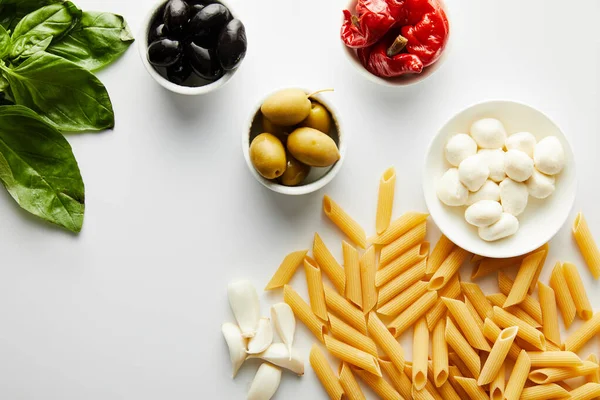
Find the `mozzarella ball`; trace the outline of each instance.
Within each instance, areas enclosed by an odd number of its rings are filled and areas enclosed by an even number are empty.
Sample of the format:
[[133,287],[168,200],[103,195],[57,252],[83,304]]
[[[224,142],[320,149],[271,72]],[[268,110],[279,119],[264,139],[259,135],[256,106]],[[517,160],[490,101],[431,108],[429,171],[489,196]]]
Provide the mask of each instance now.
[[534,149],[536,144],[536,140],[534,136],[529,132],[520,132],[510,135],[506,140],[505,147],[509,150],[519,150],[527,154],[531,158],[533,158]]
[[527,187],[524,183],[517,182],[509,178],[507,178],[500,183],[500,197],[504,212],[517,216],[523,212],[527,206],[529,193]]
[[534,151],[534,159],[535,167],[541,172],[547,175],[554,175],[560,173],[564,167],[565,163],[565,156],[563,146],[557,138],[553,136],[548,136],[536,144]]
[[504,126],[499,120],[492,118],[485,118],[474,122],[471,126],[470,130],[470,134],[480,148],[495,149],[503,148],[506,140],[506,132]]
[[450,164],[454,166],[458,166],[464,159],[477,153],[477,145],[473,139],[468,134],[461,133],[452,137],[448,142],[445,149],[445,155],[447,160]]
[[474,192],[479,190],[487,180],[490,174],[489,168],[484,158],[479,155],[474,155],[467,158],[461,162],[458,168],[459,176],[460,180],[470,191]]
[[554,192],[555,188],[555,177],[553,176],[546,175],[534,169],[533,175],[526,181],[526,183],[530,197],[531,196],[538,199],[543,199],[548,197]]
[[510,150],[505,153],[505,172],[508,177],[517,182],[522,182],[527,180],[533,173],[534,168],[533,161],[527,154],[519,150]]
[[478,153],[480,155],[487,161],[490,172],[490,179],[496,182],[500,182],[506,178],[505,169],[505,152],[501,149],[480,149]]
[[509,213],[503,213],[500,219],[495,223],[489,226],[485,227],[480,227],[478,230],[479,235],[483,240],[488,241],[494,241],[499,240],[505,238],[514,234],[518,231],[519,227],[519,223],[516,217]]
[[475,226],[480,227],[488,226],[500,220],[503,212],[503,209],[500,203],[496,201],[486,200],[482,200],[468,207],[465,212],[465,218],[468,223]]
[[437,197],[445,204],[451,206],[460,206],[465,205],[469,193],[467,188],[460,182],[458,169],[452,168],[446,171],[439,181],[437,187]]
[[500,189],[498,184],[488,179],[481,188],[476,192],[471,192],[469,193],[466,205],[470,206],[478,202],[483,200],[500,201]]

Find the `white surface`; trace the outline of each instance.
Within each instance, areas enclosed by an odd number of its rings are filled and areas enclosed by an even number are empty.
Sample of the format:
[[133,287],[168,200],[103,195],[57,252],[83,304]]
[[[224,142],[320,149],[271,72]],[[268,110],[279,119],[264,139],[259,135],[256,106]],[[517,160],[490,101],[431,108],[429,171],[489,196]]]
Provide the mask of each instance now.
[[[439,131],[432,141],[426,156],[423,177],[423,185],[426,202],[431,216],[445,235],[456,244],[473,253],[489,257],[506,258],[524,254],[539,247],[551,239],[569,217],[575,195],[577,183],[575,158],[564,133],[544,114],[528,106],[512,101],[490,101],[471,106],[453,116]],[[438,182],[446,171],[452,167],[445,159],[444,152],[447,141],[457,133],[464,132],[475,121],[484,117],[496,118],[502,122],[508,135],[525,130],[532,132],[538,141],[547,136],[555,136],[561,143],[565,152],[566,166],[556,178],[556,192],[546,199],[537,199],[529,197],[527,206],[524,212],[518,216],[520,228],[517,234],[496,242],[485,242],[478,235],[477,230],[464,220],[465,207],[448,207],[439,200],[436,193]]]
[[[243,367],[235,381],[230,380],[230,367],[220,325],[233,320],[226,297],[228,281],[247,277],[262,289],[286,252],[309,246],[316,230],[340,257],[340,236],[320,211],[322,195],[327,192],[373,233],[378,177],[392,163],[398,172],[395,216],[406,210],[425,210],[420,175],[428,142],[447,119],[468,105],[490,98],[508,98],[528,103],[548,114],[568,135],[576,153],[580,182],[597,182],[600,144],[600,39],[596,33],[600,1],[582,0],[573,8],[558,0],[450,0],[454,48],[445,65],[420,84],[398,89],[383,88],[363,79],[346,60],[337,38],[343,1],[231,0],[247,27],[249,47],[247,59],[228,85],[213,94],[194,98],[178,96],[161,88],[147,75],[134,47],[119,62],[99,74],[113,99],[117,126],[113,132],[69,136],[86,182],[87,209],[84,230],[78,237],[46,225],[20,211],[6,193],[0,194],[2,258],[0,265],[0,398],[24,400],[201,399],[244,399],[258,364]],[[256,182],[248,172],[240,146],[240,132],[256,102],[267,93],[282,86],[336,87],[330,98],[340,111],[348,133],[347,159],[337,178],[325,189],[309,196],[295,197],[276,195]],[[301,379],[284,372],[276,400],[325,399],[325,395],[309,366]],[[136,33],[152,1],[78,0],[84,9],[108,10],[124,14]],[[599,185],[579,185],[576,205],[568,221],[581,209],[600,241]],[[583,265],[566,226],[553,241],[542,279],[546,283],[552,266],[559,258]],[[580,269],[595,309],[600,311],[600,294],[587,269]],[[313,339],[300,323],[295,342],[306,358]],[[261,295],[264,315],[281,294]],[[293,284],[305,297],[303,276],[298,273]],[[431,240],[440,234],[431,224]],[[405,337],[406,353],[410,356],[409,339]],[[597,342],[585,350],[597,350]]]

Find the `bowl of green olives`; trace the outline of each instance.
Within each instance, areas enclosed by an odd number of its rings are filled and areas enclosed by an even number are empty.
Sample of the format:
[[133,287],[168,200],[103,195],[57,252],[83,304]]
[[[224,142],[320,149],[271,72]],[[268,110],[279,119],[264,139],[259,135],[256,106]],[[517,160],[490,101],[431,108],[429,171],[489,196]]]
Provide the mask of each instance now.
[[165,88],[173,92],[186,95],[199,95],[214,91],[229,81],[245,57],[247,46],[247,39],[244,25],[225,2],[212,0],[161,0],[148,14],[142,26],[138,48],[145,68],[155,81]]
[[242,147],[247,166],[255,179],[270,190],[287,195],[301,195],[317,191],[331,181],[341,169],[346,149],[346,145],[337,113],[323,92],[331,91],[331,89],[314,92],[298,88],[278,90],[264,98],[252,112],[249,123],[244,127],[242,138]]

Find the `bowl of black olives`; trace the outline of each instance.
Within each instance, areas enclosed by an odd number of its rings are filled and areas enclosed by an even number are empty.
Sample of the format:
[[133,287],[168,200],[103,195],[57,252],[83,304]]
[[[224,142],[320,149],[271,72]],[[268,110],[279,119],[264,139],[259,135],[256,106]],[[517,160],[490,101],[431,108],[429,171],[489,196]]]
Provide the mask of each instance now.
[[225,2],[210,0],[169,0],[160,2],[148,15],[140,35],[139,48],[143,63],[151,76],[161,85],[172,92],[189,95],[198,95],[210,92],[224,85],[233,75],[245,57],[247,46],[245,27]]

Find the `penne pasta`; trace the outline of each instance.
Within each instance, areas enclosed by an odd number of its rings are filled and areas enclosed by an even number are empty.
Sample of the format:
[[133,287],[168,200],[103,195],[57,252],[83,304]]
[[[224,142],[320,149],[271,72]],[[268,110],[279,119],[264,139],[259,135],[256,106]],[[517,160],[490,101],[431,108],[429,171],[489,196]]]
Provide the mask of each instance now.
[[532,367],[563,367],[567,368],[581,366],[583,362],[576,353],[568,351],[553,351],[539,352],[528,352]]
[[563,269],[563,274],[575,305],[577,315],[584,320],[589,320],[593,315],[593,311],[584,286],[583,282],[575,265],[570,263],[564,263],[562,267]]
[[[435,388],[443,400],[461,400],[459,395],[447,379],[438,387]],[[430,360],[428,363],[428,374],[429,378],[434,377],[433,364]]]
[[313,255],[317,263],[329,278],[340,294],[341,293],[345,293],[345,272],[326,246],[319,235],[315,233],[313,244]]
[[461,290],[472,305],[481,319],[484,320],[491,314],[492,310],[492,306],[479,286],[475,283],[461,282]]
[[490,352],[490,347],[475,320],[464,303],[458,300],[442,297],[442,300],[453,318],[469,343],[473,348]]
[[395,317],[407,308],[408,306],[421,297],[427,292],[428,283],[423,281],[418,281],[385,304],[376,310],[378,314],[390,317]]
[[554,290],[558,307],[561,312],[565,326],[568,330],[575,317],[576,313],[576,308],[568,287],[561,263],[556,263],[556,264],[551,274],[549,282],[550,287]]
[[481,332],[483,331],[483,321],[471,303],[468,298],[464,298],[464,303],[466,306],[469,312],[475,321],[478,327]]
[[[587,382],[589,382],[600,383],[600,369],[595,372],[595,373],[588,375],[585,377]],[[586,359],[586,361],[594,362],[595,364],[599,364],[598,359],[598,358],[595,353],[591,353]]]
[[[435,400],[445,400],[438,391],[435,387],[431,380],[427,380],[426,383],[425,388],[424,386],[423,391],[427,391],[433,398]],[[413,392],[417,390],[416,389],[413,383]]]
[[342,362],[339,368],[339,381],[341,385],[346,396],[347,400],[367,400],[363,393],[360,387],[353,374],[349,364]]
[[471,400],[489,400],[487,393],[478,385],[475,379],[471,378],[459,377],[455,377],[457,382],[464,390],[468,395]]
[[453,323],[449,316],[446,320],[446,324],[445,337],[448,344],[456,353],[465,365],[472,376],[479,379],[480,369],[480,359],[478,355],[469,344],[467,340],[463,336]]
[[510,349],[516,337],[518,330],[518,326],[507,328],[501,331],[491,350],[491,351],[482,369],[479,377],[477,381],[479,385],[484,385],[490,383],[495,379],[503,365]]
[[492,315],[492,319],[500,328],[507,328],[513,326],[517,326],[518,328],[517,336],[533,346],[537,349],[545,351],[546,349],[545,338],[543,334],[530,325],[508,312],[494,305]]
[[569,351],[576,352],[580,350],[589,340],[600,332],[600,312],[594,314],[591,319],[585,321],[583,325],[582,325],[565,340],[564,345],[564,350]]
[[572,230],[574,238],[587,265],[593,276],[597,280],[600,276],[600,251],[597,244],[594,239],[586,221],[582,213],[580,211],[575,219]]
[[502,364],[496,376],[490,384],[489,388],[490,396],[490,400],[504,400],[505,380],[505,368],[506,370],[505,364]]
[[336,315],[363,334],[367,334],[367,326],[365,317],[361,310],[356,307],[330,287],[324,284],[325,301],[328,308],[330,310]]
[[569,392],[570,400],[588,400],[595,399],[600,397],[600,384],[596,383],[587,383],[575,389],[574,389]]
[[398,337],[407,329],[411,326],[431,308],[435,303],[437,299],[437,292],[428,292],[423,296],[411,305],[404,311],[396,317],[393,321],[388,324],[388,328],[394,337]]
[[412,381],[415,389],[420,390],[424,388],[427,382],[427,368],[429,348],[429,331],[427,327],[426,321],[423,316],[415,324],[413,332],[413,348]]
[[324,340],[324,336],[327,332],[327,327],[314,313],[311,308],[302,298],[299,294],[292,289],[289,285],[284,285],[284,302],[288,304],[297,318],[322,342]]
[[[561,345],[557,345],[548,340],[546,340],[546,350],[549,351],[560,351],[562,350],[560,346]],[[526,349],[526,350],[535,351],[535,350]]]
[[304,265],[308,291],[311,308],[314,314],[322,320],[326,322],[328,321],[327,309],[325,299],[321,271],[319,267],[313,259],[307,256],[304,260]]
[[531,365],[529,357],[526,351],[522,350],[517,359],[514,366],[505,388],[504,399],[509,400],[519,400],[530,371]]
[[524,388],[521,394],[520,400],[537,400],[560,399],[566,399],[570,398],[569,392],[558,385],[553,383],[533,386]]
[[429,215],[427,214],[415,212],[407,212],[397,219],[391,222],[389,227],[384,232],[373,239],[371,243],[379,245],[386,245],[394,241],[406,233],[410,230],[426,221]]
[[456,274],[463,263],[469,255],[467,251],[456,246],[433,275],[429,283],[429,290],[441,290],[455,274]]
[[380,377],[381,377],[381,372],[377,358],[370,354],[351,346],[332,337],[327,334],[324,338],[325,345],[330,353],[342,361],[344,361],[356,367],[360,368]]
[[426,258],[430,247],[429,242],[423,242],[411,248],[384,267],[378,270],[376,274],[376,286],[381,287],[408,269]]
[[540,301],[543,320],[542,331],[547,340],[559,346],[561,342],[560,335],[560,330],[558,320],[558,312],[554,290],[541,282],[538,282],[538,294]]
[[421,390],[417,390],[413,387],[411,391],[411,398],[414,400],[440,400],[438,399],[437,399],[425,388]]
[[545,251],[541,250],[524,258],[522,262],[517,275],[511,289],[503,306],[505,308],[519,304],[525,299],[539,267],[545,255]]
[[440,238],[436,244],[431,254],[428,259],[427,263],[426,274],[431,275],[439,268],[443,262],[454,248],[455,246],[446,236],[442,234]]
[[[484,322],[484,328],[483,332],[485,337],[491,342],[495,342],[498,338],[501,332],[501,330],[490,318],[486,318]],[[513,342],[513,343],[510,347],[507,357],[512,360],[515,361],[520,353],[521,349],[517,344]]]
[[412,386],[411,380],[408,377],[404,372],[404,368],[398,370],[394,365],[389,359],[385,358],[380,358],[379,360],[380,366],[382,370],[387,376],[390,379],[391,383],[401,396],[406,399],[410,399],[411,396]]
[[267,285],[264,290],[271,290],[282,287],[287,284],[288,284],[297,269],[302,263],[305,257],[309,250],[302,250],[300,251],[296,251],[286,255],[284,259]]
[[400,344],[389,331],[383,322],[377,317],[376,313],[371,312],[368,319],[368,330],[374,341],[383,351],[385,355],[389,358],[394,365],[399,371],[403,371],[405,364],[404,352]]
[[565,382],[563,381],[559,381],[561,382],[556,382],[557,386],[558,385],[569,392],[573,390],[573,388]]
[[584,361],[580,366],[569,368],[560,368],[554,367],[542,368],[534,370],[529,373],[529,380],[537,384],[543,384],[554,383],[577,377],[583,377],[597,372],[599,368],[598,364],[588,361]]
[[[535,328],[541,327],[541,325],[532,317],[523,310],[520,306],[517,305],[506,308],[506,311],[512,314]],[[496,306],[502,308],[502,306],[506,301],[506,296],[501,293],[495,293],[487,296],[486,297],[492,306]]]
[[386,400],[401,400],[403,399],[399,393],[392,387],[393,386],[380,376],[377,376],[365,370],[358,369],[354,369],[354,373],[374,391],[381,399]]
[[390,226],[393,207],[396,181],[396,173],[394,167],[389,167],[382,175],[380,179],[379,186],[378,199],[376,215],[376,231],[379,236]]
[[499,270],[519,265],[524,257],[520,256],[518,257],[509,258],[505,259],[489,258],[484,258],[475,265],[472,271],[471,276],[471,281],[478,279],[496,272]]
[[313,345],[310,352],[309,361],[313,369],[329,396],[330,400],[341,400],[344,396],[344,391],[338,379],[331,368],[325,356],[316,343]]
[[383,305],[385,304],[415,283],[424,278],[425,278],[426,260],[424,259],[416,264],[406,271],[380,288],[378,296],[378,304]]
[[366,336],[340,319],[331,314],[329,315],[330,329],[330,333],[337,339],[351,346],[377,357],[378,356],[376,344],[370,337]]
[[425,241],[426,231],[426,223],[424,222],[416,226],[404,234],[394,241],[382,247],[380,255],[380,261],[381,268],[383,268],[392,261],[413,247]]
[[531,294],[534,292],[541,273],[545,264],[549,251],[549,245],[550,244],[546,243],[544,245],[530,253],[528,254],[536,253],[540,251],[543,251],[543,256],[539,264],[529,289],[528,293]]
[[324,212],[335,225],[351,240],[360,247],[364,249],[367,243],[366,236],[364,229],[353,219],[335,202],[329,196],[325,195],[323,199],[323,208]]
[[[437,322],[445,316],[447,308],[441,298],[438,298],[435,305],[432,308],[426,315],[427,323],[430,331],[432,330]],[[455,299],[459,298],[461,294],[461,288],[458,274],[456,274],[443,289],[439,291],[439,297],[443,297]]]
[[448,349],[445,334],[446,324],[444,319],[441,319],[434,327],[432,335],[432,353],[433,379],[436,387],[440,387],[446,383],[448,376]]
[[345,286],[346,293],[345,291],[346,298],[358,307],[362,309],[362,297],[361,276],[358,251],[350,244],[343,240],[342,245],[344,264],[345,275],[346,279]]
[[457,377],[461,377],[463,376],[457,367],[453,365],[449,365],[449,373],[448,380],[461,399],[468,399],[469,397],[460,384],[459,384],[456,379]]
[[[469,370],[466,365],[458,355],[458,354],[454,352],[450,352],[448,356],[449,356],[449,368],[454,367],[458,368],[459,372],[460,372],[460,376],[473,378],[473,376],[471,372]],[[481,358],[480,361],[481,363]]]
[[363,301],[362,299],[363,313],[366,315],[376,306],[378,294],[375,285],[376,263],[375,247],[370,246],[360,259],[361,282]]
[[[540,324],[542,324],[542,315],[541,311],[540,302],[530,295],[528,294],[523,301],[519,304],[520,308],[521,308]],[[513,281],[505,274],[501,270],[498,273],[498,285],[501,293],[508,297],[513,285]]]

